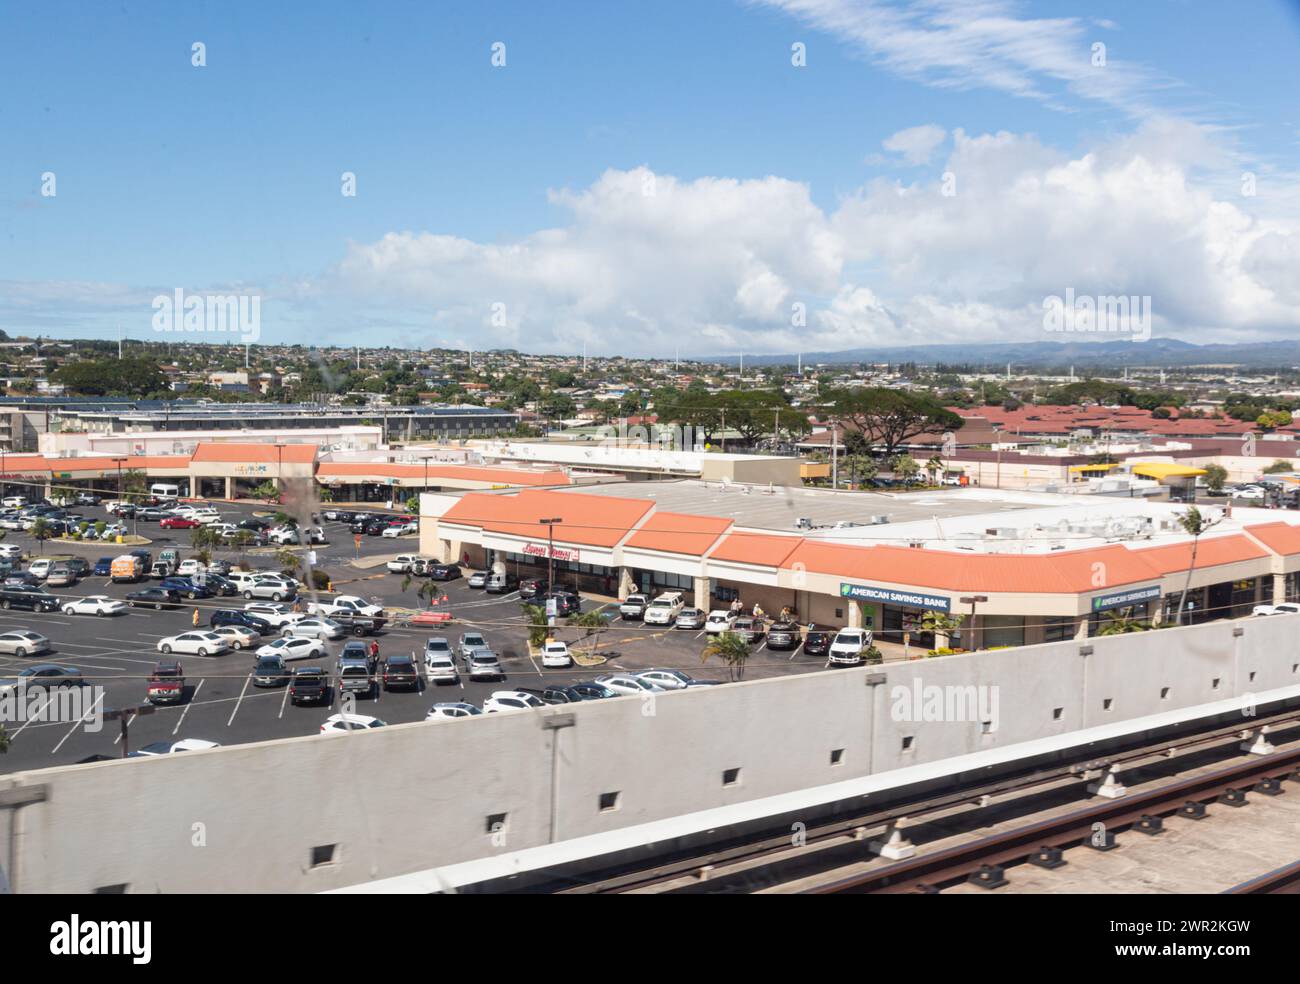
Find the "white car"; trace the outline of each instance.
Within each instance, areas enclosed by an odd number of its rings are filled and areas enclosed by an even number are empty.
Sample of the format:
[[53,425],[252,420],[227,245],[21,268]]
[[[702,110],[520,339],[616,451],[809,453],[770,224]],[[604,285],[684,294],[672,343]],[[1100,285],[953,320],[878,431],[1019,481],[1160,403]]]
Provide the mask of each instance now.
[[326,647],[320,640],[287,636],[261,646],[254,652],[258,659],[269,656],[281,656],[286,661],[311,658],[324,659],[327,655]]
[[542,649],[542,667],[547,668],[566,668],[572,666],[573,662],[567,643],[560,641],[546,641]]
[[282,628],[282,634],[305,638],[326,639],[340,639],[347,633],[345,627],[339,623],[327,618],[319,617],[307,617],[295,622],[291,622]]
[[186,517],[205,526],[210,526],[219,524],[221,519],[219,514],[214,510],[196,510]]
[[263,619],[278,629],[282,629],[287,625],[306,619],[308,616],[303,613],[295,612],[287,605],[276,603],[262,603],[254,602],[244,605],[244,611]]
[[181,654],[203,656],[220,655],[230,650],[229,642],[222,636],[212,631],[196,630],[164,638],[158,642],[157,649],[164,654]]
[[631,674],[614,674],[595,678],[594,682],[603,686],[619,695],[642,695],[648,693],[661,693],[665,689],[648,680],[643,680]]
[[296,544],[300,542],[301,538],[298,529],[294,527],[281,526],[268,532],[267,537],[268,541],[274,543],[282,545],[287,544]]
[[17,516],[10,516],[0,519],[0,528],[16,531],[25,529],[34,522],[29,518]]
[[219,743],[201,739],[187,739],[173,741],[161,741],[152,743],[130,753],[128,757],[149,757],[184,752],[194,750],[202,750],[220,747]]
[[50,640],[42,635],[33,631],[24,629],[19,629],[0,634],[0,653],[19,657],[23,657],[49,651],[50,647]]
[[118,615],[128,611],[128,605],[121,601],[105,596],[90,596],[62,605],[62,612],[67,615],[84,614],[99,616]]
[[718,634],[731,631],[738,615],[728,610],[714,610],[709,613],[705,623],[705,631],[710,634]]
[[1267,495],[1267,491],[1262,487],[1255,485],[1251,485],[1232,490],[1231,495],[1234,498],[1262,498]]
[[436,704],[429,710],[426,716],[426,721],[455,719],[479,715],[483,713],[480,708],[470,702],[446,702]]
[[663,690],[675,690],[686,689],[692,686],[699,686],[700,682],[695,681],[690,675],[681,670],[656,668],[638,672],[634,675],[638,678],[649,682]]
[[671,592],[659,596],[644,611],[643,618],[644,624],[657,625],[671,625],[685,606],[684,597],[678,592]]
[[0,544],[0,558],[12,559],[21,557],[23,552],[22,548],[16,544]]
[[831,664],[846,666],[855,666],[862,663],[864,650],[872,644],[872,635],[868,630],[856,628],[845,628],[838,631],[829,648],[828,659]]
[[181,562],[175,573],[178,576],[188,576],[206,573],[207,568],[201,561],[191,558]]
[[320,727],[321,734],[346,732],[386,727],[386,722],[372,716],[350,713],[341,713],[330,716]]
[[13,508],[17,509],[25,507],[28,501],[25,497],[19,496],[11,496],[0,500],[0,506],[7,508]]
[[545,707],[545,703],[534,695],[517,691],[498,691],[492,693],[484,702],[482,709],[484,713],[490,713],[506,711],[523,710]]
[[1294,602],[1285,602],[1274,605],[1258,605],[1253,608],[1252,615],[1259,616],[1282,614],[1295,614],[1300,613],[1300,603]]
[[282,599],[295,597],[297,592],[296,585],[285,579],[265,577],[257,579],[243,587],[242,594],[247,599],[266,598],[279,603]]
[[260,640],[260,633],[244,626],[234,625],[227,625],[211,630],[216,634],[225,638],[233,650],[241,650],[254,644]]

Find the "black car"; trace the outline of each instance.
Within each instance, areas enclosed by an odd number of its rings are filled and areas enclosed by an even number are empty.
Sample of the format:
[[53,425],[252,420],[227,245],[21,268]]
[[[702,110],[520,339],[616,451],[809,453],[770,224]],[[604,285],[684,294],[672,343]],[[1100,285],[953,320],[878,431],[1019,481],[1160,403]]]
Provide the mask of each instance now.
[[365,533],[367,525],[381,519],[373,514],[358,513],[353,516],[351,523],[351,531],[354,533]]
[[226,625],[242,626],[253,630],[262,635],[269,635],[276,634],[270,622],[266,620],[241,610],[227,609],[219,609],[212,612],[209,623],[211,627],[215,628]]
[[828,656],[830,646],[833,640],[835,633],[826,629],[820,628],[814,624],[810,624],[804,639],[804,653],[811,656]]
[[5,576],[3,587],[15,586],[38,587],[43,581],[29,571],[15,570]]
[[33,586],[7,584],[0,588],[0,609],[21,609],[36,612],[48,612],[58,610],[60,600],[55,596]]
[[434,580],[443,581],[449,581],[457,579],[462,576],[462,572],[459,566],[455,564],[434,564],[428,566],[427,571],[429,577]]
[[247,519],[235,524],[237,529],[242,529],[256,532],[270,530],[271,524],[265,521],[256,519]]
[[349,510],[328,508],[322,513],[325,520],[330,521],[351,524],[358,514]]
[[386,517],[373,517],[364,524],[363,531],[367,536],[379,536],[392,524],[390,519]]
[[234,596],[240,593],[238,587],[230,580],[219,574],[209,572],[202,575],[198,575],[199,581],[202,585],[212,591],[214,595],[223,597]]
[[565,689],[575,692],[583,701],[611,698],[618,696],[615,692],[601,684],[593,682],[579,682]]
[[581,609],[581,601],[578,595],[562,590],[535,595],[527,603],[545,608],[549,600],[554,598],[556,602],[556,617],[565,617],[579,613]]
[[767,645],[769,649],[782,650],[795,649],[801,641],[799,626],[794,621],[775,621],[769,628],[767,634]]
[[149,607],[159,610],[176,608],[180,606],[181,600],[179,593],[170,589],[156,586],[125,594],[125,599],[131,607]]
[[252,681],[254,687],[278,687],[291,683],[291,674],[282,656],[261,656],[253,668]]
[[591,698],[584,697],[576,686],[558,685],[544,687],[540,692],[541,699],[548,704],[577,703]]
[[331,697],[331,690],[329,678],[324,669],[317,666],[299,667],[294,671],[289,692],[289,699],[294,704],[329,704]]
[[385,661],[381,677],[383,687],[387,692],[399,688],[418,691],[420,686],[420,675],[417,665],[409,655],[395,655],[390,657]]

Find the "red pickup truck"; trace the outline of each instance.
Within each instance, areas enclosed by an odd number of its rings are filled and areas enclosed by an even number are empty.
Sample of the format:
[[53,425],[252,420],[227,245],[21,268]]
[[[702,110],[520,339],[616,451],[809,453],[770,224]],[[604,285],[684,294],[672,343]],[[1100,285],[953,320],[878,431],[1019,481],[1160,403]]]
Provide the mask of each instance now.
[[181,664],[175,660],[165,660],[157,663],[147,685],[147,698],[149,702],[155,704],[180,702],[184,697],[185,681]]

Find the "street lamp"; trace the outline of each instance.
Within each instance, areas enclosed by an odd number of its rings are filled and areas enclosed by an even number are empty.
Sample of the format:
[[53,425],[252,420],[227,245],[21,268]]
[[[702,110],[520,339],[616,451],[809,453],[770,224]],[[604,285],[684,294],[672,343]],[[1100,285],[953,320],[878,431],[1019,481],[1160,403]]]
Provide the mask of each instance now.
[[553,539],[554,525],[563,523],[563,518],[544,518],[537,522],[548,526],[548,592],[554,599],[555,589],[553,570],[554,566]]
[[969,604],[971,607],[970,613],[971,625],[971,649],[976,648],[974,644],[977,640],[974,620],[975,618],[975,607],[977,603],[985,603],[989,600],[987,596],[983,595],[959,597],[960,604]]

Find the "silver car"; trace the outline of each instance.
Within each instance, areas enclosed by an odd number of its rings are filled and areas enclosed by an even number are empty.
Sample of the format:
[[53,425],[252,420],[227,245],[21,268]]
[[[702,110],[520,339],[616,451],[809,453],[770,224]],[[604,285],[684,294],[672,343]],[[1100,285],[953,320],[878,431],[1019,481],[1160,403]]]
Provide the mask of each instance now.
[[19,629],[0,634],[0,653],[20,657],[50,651],[50,640],[46,637],[31,630]]
[[467,583],[469,588],[484,588],[486,584],[488,575],[487,571],[476,571],[469,576]]
[[282,635],[304,638],[311,638],[323,640],[330,640],[342,638],[346,633],[345,626],[328,618],[320,617],[309,617],[282,627]]
[[707,613],[701,609],[692,607],[686,607],[679,612],[674,624],[674,628],[681,629],[698,630],[704,628]]
[[496,654],[490,650],[480,649],[473,652],[467,659],[467,666],[468,674],[471,680],[489,679],[487,678],[505,680],[505,672]]
[[458,653],[468,666],[470,657],[475,651],[489,651],[490,647],[483,635],[478,632],[466,632],[461,635],[458,647]]

